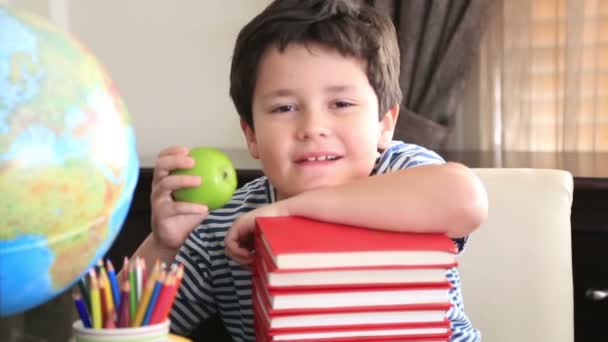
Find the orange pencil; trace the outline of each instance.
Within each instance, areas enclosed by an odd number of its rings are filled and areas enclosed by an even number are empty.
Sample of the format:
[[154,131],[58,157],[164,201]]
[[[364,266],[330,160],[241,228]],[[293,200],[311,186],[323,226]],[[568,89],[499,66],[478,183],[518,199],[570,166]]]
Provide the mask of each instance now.
[[99,276],[100,284],[103,283],[103,289],[105,298],[105,302],[102,302],[102,305],[105,305],[104,315],[110,312],[114,313],[115,311],[114,304],[114,300],[112,292],[111,283],[110,281],[103,263],[102,264],[100,260],[99,267]]
[[160,264],[159,260],[157,260],[152,270],[152,272],[149,276],[145,285],[142,296],[137,309],[135,317],[132,321],[131,324],[132,327],[141,326],[155,285],[158,275],[160,271]]
[[100,297],[101,308],[102,318],[102,324],[106,324],[105,323],[108,318],[107,315],[110,309],[108,306],[107,288],[108,288],[107,284],[104,278],[98,275],[98,282]]

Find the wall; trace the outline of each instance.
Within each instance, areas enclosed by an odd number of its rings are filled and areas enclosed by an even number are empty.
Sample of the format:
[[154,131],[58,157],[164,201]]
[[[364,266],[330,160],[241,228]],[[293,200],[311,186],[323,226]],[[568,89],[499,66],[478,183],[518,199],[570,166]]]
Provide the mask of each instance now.
[[127,105],[133,120],[137,138],[139,154],[143,165],[151,165],[159,150],[170,145],[206,145],[229,149],[245,148],[245,142],[240,131],[238,117],[228,94],[230,58],[236,37],[241,27],[267,5],[271,0],[182,0],[178,1],[114,0],[0,0],[14,7],[26,9],[47,17],[79,38],[100,60],[116,83]]

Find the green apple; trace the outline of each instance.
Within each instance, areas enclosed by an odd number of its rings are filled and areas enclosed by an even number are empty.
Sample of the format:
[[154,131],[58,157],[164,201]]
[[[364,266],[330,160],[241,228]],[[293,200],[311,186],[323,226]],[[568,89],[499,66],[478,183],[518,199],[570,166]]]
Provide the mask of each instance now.
[[185,188],[174,191],[173,195],[176,200],[204,204],[211,210],[223,207],[231,198],[237,186],[237,179],[235,170],[231,161],[224,153],[217,149],[208,147],[197,147],[190,150],[189,155],[195,160],[195,165],[190,169],[182,169],[174,170],[171,174],[186,175],[196,175],[202,178],[201,184],[197,187],[189,188]]

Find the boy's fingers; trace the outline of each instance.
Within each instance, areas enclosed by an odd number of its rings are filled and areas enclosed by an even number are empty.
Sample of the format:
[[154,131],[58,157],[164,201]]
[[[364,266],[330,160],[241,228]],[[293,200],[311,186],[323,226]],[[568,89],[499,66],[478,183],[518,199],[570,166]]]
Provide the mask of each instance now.
[[225,252],[227,256],[243,266],[251,265],[253,262],[253,256],[251,251],[245,248],[241,247],[237,240],[227,240],[225,247]]
[[179,189],[199,186],[202,182],[202,178],[199,176],[175,175],[165,177],[156,184],[152,185],[152,191],[151,196],[153,199],[157,198],[166,199],[170,199],[172,192]]
[[208,213],[208,206],[193,203],[183,202],[176,202],[170,206],[171,213],[170,217],[171,216],[190,214],[199,215],[203,215]]
[[189,169],[194,166],[195,162],[192,158],[184,155],[167,155],[157,159],[154,167],[153,184],[157,183],[161,181],[170,174],[171,171],[177,169]]
[[208,214],[209,211],[207,206],[193,203],[185,202],[173,202],[169,204],[165,203],[162,205],[165,200],[161,198],[157,198],[153,204],[156,209],[155,214],[159,217],[164,217],[166,218],[181,215],[195,215],[200,217]]
[[169,156],[164,156],[157,159],[155,164],[155,168],[161,170],[185,169],[189,169],[195,165],[195,162],[193,158],[186,155],[167,155]]
[[242,265],[250,265],[253,261],[253,257],[249,249],[249,245],[248,240],[252,239],[250,232],[246,230],[236,229],[230,229],[224,240],[226,255],[235,261]]
[[158,157],[160,157],[168,155],[185,155],[189,153],[189,148],[181,146],[171,146],[164,149],[159,152]]

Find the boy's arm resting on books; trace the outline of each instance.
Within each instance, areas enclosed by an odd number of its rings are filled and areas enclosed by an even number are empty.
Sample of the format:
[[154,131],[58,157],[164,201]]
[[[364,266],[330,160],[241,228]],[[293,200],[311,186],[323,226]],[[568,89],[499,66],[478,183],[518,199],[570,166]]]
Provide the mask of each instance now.
[[251,262],[250,247],[246,242],[252,234],[257,216],[283,216],[287,215],[300,216],[323,221],[395,231],[444,233],[453,238],[465,237],[477,228],[487,217],[487,195],[481,182],[471,170],[461,164],[453,163],[413,167],[367,178],[351,183],[308,191],[284,200],[259,208],[239,217],[226,235],[225,244],[227,254],[240,263],[247,264]]
[[439,165],[428,165],[404,169],[364,179],[343,185],[306,192],[285,201],[289,215],[302,216],[320,220],[396,231],[445,233],[452,238],[464,237],[474,231],[487,217],[487,194],[480,180],[468,167],[457,163],[446,163]]

